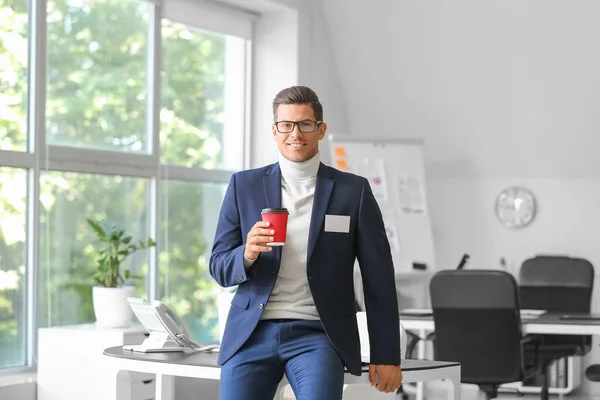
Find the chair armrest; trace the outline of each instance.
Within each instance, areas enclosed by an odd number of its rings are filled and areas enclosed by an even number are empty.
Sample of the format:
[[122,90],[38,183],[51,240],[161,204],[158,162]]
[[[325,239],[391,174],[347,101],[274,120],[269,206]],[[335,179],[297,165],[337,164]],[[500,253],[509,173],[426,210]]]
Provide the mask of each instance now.
[[521,344],[523,351],[523,362],[525,369],[530,366],[526,366],[525,363],[526,354],[530,354],[533,353],[534,358],[531,366],[536,366],[539,362],[539,348],[543,341],[543,337],[540,335],[531,334],[533,335],[528,335],[521,338]]
[[522,345],[533,344],[537,347],[541,344],[543,339],[541,335],[533,334],[532,335],[528,335],[521,338],[521,343]]
[[406,331],[407,337],[407,346],[405,356],[405,358],[412,358],[412,354],[416,346],[420,339],[419,336],[409,331]]
[[410,331],[406,331],[407,333],[408,341],[406,351],[406,355],[408,355],[409,356],[405,358],[413,358],[412,355],[418,342],[422,340],[427,341],[434,340],[435,338],[434,332],[433,332],[429,334],[424,338],[419,337],[418,335]]

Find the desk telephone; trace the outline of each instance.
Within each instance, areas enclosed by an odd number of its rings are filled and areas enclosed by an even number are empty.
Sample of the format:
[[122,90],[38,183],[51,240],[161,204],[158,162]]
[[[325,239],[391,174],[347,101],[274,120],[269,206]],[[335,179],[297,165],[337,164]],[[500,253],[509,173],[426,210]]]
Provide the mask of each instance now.
[[158,352],[181,352],[204,351],[218,351],[219,345],[201,345],[192,341],[188,331],[181,320],[170,307],[160,301],[156,300],[150,303],[143,299],[130,297],[126,299],[140,322],[148,331],[150,335],[141,345],[129,345],[123,346],[123,350],[128,350],[147,353]]

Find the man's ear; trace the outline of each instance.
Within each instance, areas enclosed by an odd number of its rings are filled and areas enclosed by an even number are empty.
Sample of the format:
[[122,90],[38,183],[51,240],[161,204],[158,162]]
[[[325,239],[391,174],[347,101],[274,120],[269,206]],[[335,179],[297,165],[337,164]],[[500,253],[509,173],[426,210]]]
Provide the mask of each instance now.
[[325,136],[325,134],[327,129],[327,125],[324,121],[319,127],[319,140],[322,140]]
[[272,124],[272,132],[274,140],[277,140],[277,132],[276,125],[274,124]]

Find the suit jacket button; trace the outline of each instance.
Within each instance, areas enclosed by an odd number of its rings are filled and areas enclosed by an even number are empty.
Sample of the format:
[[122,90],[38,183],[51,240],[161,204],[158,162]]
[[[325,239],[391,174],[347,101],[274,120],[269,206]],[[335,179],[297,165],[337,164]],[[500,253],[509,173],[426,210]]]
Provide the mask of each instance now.
[[262,304],[259,304],[258,308],[261,309],[265,308],[263,307],[265,306],[261,303]]
[[238,275],[237,277],[236,275],[236,279],[239,283],[240,282],[243,280],[243,276],[242,275]]

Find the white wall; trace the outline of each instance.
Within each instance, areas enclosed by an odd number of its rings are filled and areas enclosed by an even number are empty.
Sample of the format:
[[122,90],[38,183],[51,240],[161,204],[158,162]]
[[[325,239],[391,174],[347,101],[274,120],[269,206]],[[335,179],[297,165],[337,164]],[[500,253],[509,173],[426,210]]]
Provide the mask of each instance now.
[[[325,0],[274,0],[269,2],[287,8],[288,17],[276,17],[283,8],[269,7],[256,31],[258,39],[266,35],[266,53],[256,53],[259,78],[254,94],[252,167],[274,161],[277,153],[270,132],[272,98],[280,88],[293,84],[308,84],[321,96],[330,132],[362,136],[424,138],[429,200],[436,246],[436,261],[440,267],[454,268],[464,252],[472,254],[471,266],[500,269],[499,260],[503,256],[514,273],[524,258],[540,253],[559,253],[588,258],[596,266],[600,265],[600,252],[595,251],[600,223],[600,159],[597,155],[600,144],[600,115],[597,111],[600,97],[600,1],[527,0],[518,2],[467,0],[454,1],[434,0]],[[502,228],[493,215],[494,198],[501,189],[512,184],[526,185],[537,195],[539,214],[533,224],[525,230],[515,231]],[[272,63],[261,54],[288,54],[296,45],[298,54],[295,66],[288,63],[292,56],[279,58],[279,63]],[[600,312],[600,286],[596,278],[594,310]],[[599,362],[598,345],[587,361]]]
[[[437,252],[441,259],[451,261],[439,268],[454,268],[464,252],[471,254],[470,268],[501,268],[500,259],[505,257],[509,271],[517,274],[523,260],[538,253],[564,254],[586,258],[596,266],[600,266],[599,237],[597,233],[600,219],[600,179],[498,179],[492,178],[468,179],[434,179],[430,181],[429,196],[439,205],[432,210],[432,218],[435,222],[434,234],[437,245]],[[536,218],[530,226],[524,229],[512,230],[502,227],[495,217],[493,206],[496,194],[505,187],[516,182],[527,187],[541,200]],[[600,302],[593,305],[596,310],[600,312]]]
[[[368,135],[424,138],[430,204],[434,222],[439,264],[454,267],[461,254],[470,249],[486,266],[497,266],[499,256],[505,256],[517,263],[526,256],[551,249],[588,258],[600,266],[600,254],[594,251],[594,239],[600,218],[592,200],[600,198],[600,159],[597,155],[600,144],[600,115],[597,111],[600,94],[600,2],[591,0],[575,2],[530,0],[525,2],[463,0],[459,2],[423,1],[356,1],[330,0],[320,3],[334,51],[333,65],[338,68],[342,89],[333,101],[345,105],[349,134],[364,137]],[[525,184],[535,191],[541,210],[533,226],[521,232],[507,230],[501,227],[493,215],[494,198],[502,188],[512,184]]]
[[[253,75],[254,81],[252,103],[252,134],[251,167],[257,167],[277,161],[277,149],[271,133],[271,125],[273,120],[272,107],[272,100],[281,89],[294,85],[308,85],[316,91],[324,105],[324,117],[328,124],[331,132],[347,133],[346,107],[337,68],[332,55],[331,46],[326,23],[319,7],[319,0],[263,0],[261,7],[256,0],[254,6],[262,9],[260,17],[255,26],[255,34]],[[326,141],[321,141],[322,145],[326,147]]]
[[319,5],[320,0],[309,0],[306,4],[310,4],[306,11],[306,19],[310,22],[302,34],[304,45],[301,49],[301,59],[304,61],[301,66],[299,83],[309,86],[315,90],[324,106],[324,118],[328,125],[328,132],[339,134],[345,134],[349,132],[346,98],[341,82],[338,65],[333,54],[333,45],[329,34],[327,20]]
[[[600,72],[600,2],[593,0],[570,2],[559,0],[530,0],[517,2],[466,0],[456,1],[329,0],[320,3],[341,81],[340,102],[345,103],[349,134],[424,138],[428,193],[436,246],[436,260],[440,268],[454,268],[465,251],[472,254],[471,265],[484,268],[499,268],[499,258],[505,257],[511,270],[516,271],[524,258],[540,253],[559,253],[588,258],[600,273],[599,229],[600,225],[600,158],[597,154],[600,147]],[[507,230],[496,221],[493,211],[494,198],[503,187],[514,184],[527,185],[538,197],[539,213],[533,225],[522,231]],[[594,310],[600,311],[600,285],[596,279]],[[600,361],[598,345],[587,361]],[[592,390],[587,382],[584,391]]]
[[[357,1],[330,0],[320,3],[327,23],[346,101],[351,135],[366,135],[376,132],[382,135],[426,138],[430,167],[443,174],[483,176],[598,176],[600,161],[594,151],[600,144],[600,135],[595,134],[600,121],[596,108],[600,97],[600,41],[596,40],[600,33],[600,3],[593,0],[566,2],[559,0],[531,0],[518,2],[466,0],[456,1]],[[507,163],[506,157],[514,158],[517,162]],[[538,151],[543,142],[544,152]]]
[[298,52],[299,32],[299,11],[293,8],[281,7],[262,14],[255,26],[255,30],[253,50],[253,71],[251,137],[251,157],[250,161],[252,168],[277,161],[277,149],[271,133],[271,125],[273,121],[272,102],[275,95],[283,88],[297,84],[298,80],[299,56]]

